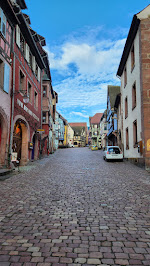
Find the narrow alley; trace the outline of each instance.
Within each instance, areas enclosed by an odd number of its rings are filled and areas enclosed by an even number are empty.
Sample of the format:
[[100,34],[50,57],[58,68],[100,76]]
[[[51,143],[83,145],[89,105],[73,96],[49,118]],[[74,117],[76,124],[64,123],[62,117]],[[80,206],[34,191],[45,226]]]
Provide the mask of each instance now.
[[149,210],[150,202],[150,174],[144,170],[128,162],[104,162],[102,151],[92,151],[87,148],[59,149],[52,155],[33,164],[33,166],[22,172],[0,182],[0,266],[7,266],[36,265],[40,266],[57,265],[145,265],[150,265],[150,214]]

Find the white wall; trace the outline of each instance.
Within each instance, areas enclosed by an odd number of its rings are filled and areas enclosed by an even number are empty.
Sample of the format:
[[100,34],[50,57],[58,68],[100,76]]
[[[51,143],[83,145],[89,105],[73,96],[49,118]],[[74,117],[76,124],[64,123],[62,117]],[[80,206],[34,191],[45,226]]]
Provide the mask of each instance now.
[[[138,143],[141,139],[141,98],[140,77],[140,67],[139,48],[139,31],[138,29],[134,42],[135,62],[135,66],[131,73],[131,50],[126,64],[127,72],[127,83],[125,87],[124,86],[124,71],[121,77],[121,89],[122,99],[123,119],[123,132],[124,152],[124,157],[127,158],[141,158],[140,153],[138,153],[138,147],[134,148],[133,141],[133,123],[136,119],[137,121],[137,137]],[[136,82],[136,106],[132,111],[132,87],[135,82]],[[126,129],[128,126],[129,136],[129,148],[130,149],[126,150]],[[128,116],[125,120],[125,99],[127,95],[128,101]]]

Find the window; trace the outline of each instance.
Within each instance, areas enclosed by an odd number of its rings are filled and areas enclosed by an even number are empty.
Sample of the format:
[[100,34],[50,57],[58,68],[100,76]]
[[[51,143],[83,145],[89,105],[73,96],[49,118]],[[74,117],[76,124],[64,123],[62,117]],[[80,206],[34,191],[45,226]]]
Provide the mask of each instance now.
[[21,70],[20,71],[20,79],[19,90],[22,92],[26,91],[25,90],[25,76]]
[[45,123],[46,123],[46,112],[43,112],[42,122]]
[[133,123],[133,143],[134,147],[137,147],[138,142],[137,139],[137,121],[136,119]]
[[133,110],[136,106],[136,85],[135,82],[132,88],[132,108]]
[[31,69],[33,68],[32,59],[32,54],[30,50],[29,53],[29,65]]
[[128,116],[128,100],[126,96],[125,101],[125,118],[129,117]]
[[37,110],[38,106],[38,95],[36,91],[34,93],[34,106]]
[[2,9],[0,7],[0,30],[3,36],[6,37],[6,16],[4,14]]
[[124,88],[126,86],[127,82],[127,70],[125,66],[124,73]]
[[4,89],[4,63],[0,58],[0,88],[3,89]]
[[36,77],[38,77],[38,65],[36,63],[35,72]]
[[134,46],[133,44],[131,51],[131,72],[133,70],[135,63],[135,57]]
[[22,34],[20,32],[20,48],[23,54],[25,55],[25,41]]
[[129,135],[128,128],[126,128],[126,150],[129,149]]
[[47,97],[47,87],[45,86],[43,86],[43,97]]
[[28,81],[28,91],[29,101],[31,104],[32,100],[32,87],[30,83]]

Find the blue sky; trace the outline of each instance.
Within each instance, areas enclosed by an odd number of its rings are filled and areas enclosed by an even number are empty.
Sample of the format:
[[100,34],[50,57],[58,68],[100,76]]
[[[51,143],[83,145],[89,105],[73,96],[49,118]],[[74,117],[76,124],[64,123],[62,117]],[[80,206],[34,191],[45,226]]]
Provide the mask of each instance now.
[[130,1],[108,0],[103,1],[99,0],[26,0],[28,10],[23,11],[30,16],[32,28],[45,38],[47,44],[45,48],[49,55],[50,66],[52,78],[52,84],[54,89],[58,94],[58,99],[57,110],[70,122],[89,122],[89,116],[93,116],[96,112],[102,112],[106,109],[107,89],[107,85],[120,85],[120,82],[116,75],[117,70],[123,50],[127,35],[132,21],[133,15],[139,12],[150,4],[148,0],[134,0]]

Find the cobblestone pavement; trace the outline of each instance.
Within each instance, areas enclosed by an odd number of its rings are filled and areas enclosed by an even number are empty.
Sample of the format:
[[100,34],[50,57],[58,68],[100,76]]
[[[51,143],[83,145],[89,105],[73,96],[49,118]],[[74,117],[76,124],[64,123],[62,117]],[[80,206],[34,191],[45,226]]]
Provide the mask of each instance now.
[[10,178],[0,182],[0,266],[14,265],[16,266],[27,265],[25,266],[73,265],[150,265],[150,214],[149,210],[150,196],[150,175],[146,171],[135,166],[127,162],[104,162],[102,156],[102,151],[92,151],[87,148],[74,148],[59,150],[47,158],[42,160],[33,167]]

